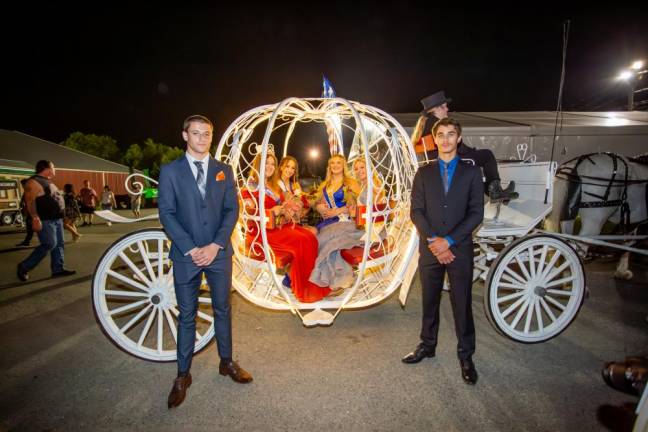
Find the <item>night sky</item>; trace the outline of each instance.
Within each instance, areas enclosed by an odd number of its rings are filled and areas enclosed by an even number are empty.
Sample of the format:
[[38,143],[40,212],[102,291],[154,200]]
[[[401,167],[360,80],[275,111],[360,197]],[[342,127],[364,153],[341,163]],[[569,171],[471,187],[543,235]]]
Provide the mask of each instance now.
[[434,7],[438,2],[400,2],[381,8],[375,3],[301,3],[277,2],[263,8],[247,2],[233,2],[227,9],[188,7],[163,10],[155,6],[115,10],[106,8],[95,11],[64,10],[59,6],[31,10],[5,11],[4,20],[14,25],[2,29],[3,68],[0,128],[25,132],[58,143],[74,131],[112,135],[122,148],[149,137],[169,145],[182,145],[179,132],[184,117],[199,112],[215,121],[217,138],[240,113],[259,105],[276,102],[290,96],[319,97],[322,73],[331,80],[339,96],[376,106],[390,112],[418,112],[420,98],[443,88],[453,99],[452,111],[555,110],[561,66],[563,20],[571,18],[564,102],[565,110],[600,110],[625,109],[626,89],[612,78],[636,57],[648,60],[648,14],[621,4],[596,11],[567,10],[545,3],[526,3],[516,15],[506,9],[463,10]]

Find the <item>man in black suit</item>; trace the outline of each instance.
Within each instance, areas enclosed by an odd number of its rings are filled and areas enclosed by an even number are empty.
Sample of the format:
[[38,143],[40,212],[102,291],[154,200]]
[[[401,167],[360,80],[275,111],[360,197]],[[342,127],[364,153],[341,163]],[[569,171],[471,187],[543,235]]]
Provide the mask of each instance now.
[[423,318],[420,345],[401,360],[406,363],[417,363],[426,357],[435,357],[439,324],[439,306],[444,277],[447,270],[451,288],[450,293],[458,345],[458,352],[463,380],[469,384],[476,384],[477,374],[472,358],[475,348],[475,331],[471,307],[472,301],[471,295],[473,268],[473,253],[472,232],[482,223],[484,207],[484,190],[481,172],[478,167],[462,162],[457,153],[457,146],[461,139],[461,125],[450,117],[437,121],[432,130],[439,152],[439,159],[419,169],[414,177],[411,205],[411,218],[419,233],[420,239],[419,269],[422,287]]

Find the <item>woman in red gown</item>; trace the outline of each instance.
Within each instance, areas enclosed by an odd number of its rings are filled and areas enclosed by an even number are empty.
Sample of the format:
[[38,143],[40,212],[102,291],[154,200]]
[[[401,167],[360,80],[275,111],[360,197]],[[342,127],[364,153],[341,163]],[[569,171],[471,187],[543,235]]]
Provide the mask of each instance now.
[[[266,233],[269,246],[275,254],[287,254],[291,256],[289,275],[291,288],[295,296],[299,301],[307,303],[319,301],[327,295],[330,291],[329,287],[321,287],[308,280],[314,266],[318,251],[318,243],[317,238],[311,231],[293,222],[301,210],[294,208],[294,202],[286,202],[285,197],[278,183],[277,159],[274,155],[268,152],[265,167],[265,195],[264,204],[265,210],[280,221],[274,228],[271,223],[266,225]],[[253,160],[253,166],[248,179],[247,186],[242,190],[243,208],[248,215],[257,215],[259,206],[259,178],[261,154]],[[261,250],[262,244],[259,221],[249,221],[247,226],[246,243],[256,250]]]

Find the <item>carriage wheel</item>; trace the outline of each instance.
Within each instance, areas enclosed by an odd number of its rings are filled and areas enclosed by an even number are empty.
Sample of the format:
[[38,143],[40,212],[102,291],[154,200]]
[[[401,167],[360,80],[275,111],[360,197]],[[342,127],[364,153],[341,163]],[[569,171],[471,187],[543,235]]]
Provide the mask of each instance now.
[[[95,316],[105,335],[118,347],[128,353],[139,358],[160,362],[176,360],[177,326],[178,311],[173,282],[172,267],[168,257],[170,243],[162,229],[144,229],[121,237],[108,248],[101,258],[95,270],[92,286],[93,305]],[[199,305],[196,323],[196,337],[195,352],[201,351],[214,337],[213,316],[209,291],[204,285],[199,291]]]
[[491,323],[499,332],[516,341],[526,343],[544,342],[556,336],[569,326],[576,316],[584,300],[585,286],[585,276],[580,258],[573,248],[558,238],[547,235],[535,235],[516,240],[503,250],[492,265],[488,276],[484,298],[484,305],[487,317]]

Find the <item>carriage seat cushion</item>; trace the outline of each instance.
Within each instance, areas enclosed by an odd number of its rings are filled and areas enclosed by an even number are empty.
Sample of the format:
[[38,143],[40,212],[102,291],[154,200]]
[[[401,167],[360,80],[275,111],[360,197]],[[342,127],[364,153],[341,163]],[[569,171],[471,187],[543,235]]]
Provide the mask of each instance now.
[[[341,255],[344,260],[352,266],[359,266],[362,261],[364,246],[356,246],[356,247],[341,250]],[[386,239],[381,243],[373,243],[370,247],[368,258],[370,260],[379,258],[390,252],[391,252],[392,246]]]
[[[240,252],[247,257],[259,261],[265,261],[265,256],[262,243],[258,242],[252,250],[252,243],[246,240],[245,249]],[[275,259],[274,265],[278,268],[285,268],[292,261],[293,257],[291,253],[280,251],[272,251]]]

